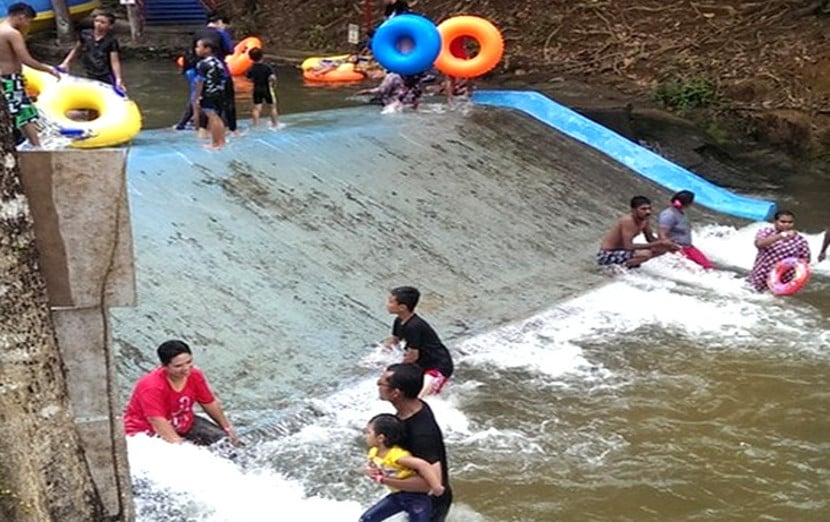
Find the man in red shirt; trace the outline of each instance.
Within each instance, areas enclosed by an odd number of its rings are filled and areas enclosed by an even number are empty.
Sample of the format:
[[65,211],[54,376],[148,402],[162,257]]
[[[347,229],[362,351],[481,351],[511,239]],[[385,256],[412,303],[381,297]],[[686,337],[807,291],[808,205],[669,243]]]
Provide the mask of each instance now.
[[[161,365],[144,376],[137,382],[124,415],[125,432],[128,436],[142,433],[159,436],[170,443],[180,443],[185,439],[200,445],[209,445],[227,436],[232,444],[239,445],[240,441],[210,388],[202,372],[193,365],[193,357],[189,346],[181,340],[170,340],[161,344],[157,350]],[[197,402],[216,424],[194,414],[193,407]]]

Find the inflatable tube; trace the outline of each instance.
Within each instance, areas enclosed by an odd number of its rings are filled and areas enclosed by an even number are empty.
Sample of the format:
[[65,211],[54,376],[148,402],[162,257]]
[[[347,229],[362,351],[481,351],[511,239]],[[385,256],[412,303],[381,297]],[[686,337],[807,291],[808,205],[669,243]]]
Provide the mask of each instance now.
[[[793,257],[790,257],[780,260],[769,273],[767,284],[770,290],[777,295],[791,295],[801,290],[807,283],[811,274],[811,270],[809,264],[805,261],[801,259]],[[786,282],[783,281],[785,276],[792,271],[792,277]]]
[[262,43],[260,39],[256,37],[247,37],[235,45],[234,52],[226,57],[225,60],[231,75],[236,76],[244,75],[254,63],[248,55],[249,50],[255,48],[262,48]]
[[339,63],[345,62],[350,55],[348,54],[344,54],[340,55],[337,55],[321,57],[310,57],[306,59],[301,63],[300,68],[301,70],[306,71],[310,69],[318,68],[322,66],[322,62],[341,62]]
[[[429,69],[441,51],[441,37],[435,25],[428,19],[419,15],[409,14],[402,14],[394,17],[383,23],[376,31],[371,41],[372,53],[378,63],[388,70],[403,75],[412,75],[421,73]],[[405,40],[410,40],[414,48],[409,52],[402,52],[398,47]]]
[[23,66],[23,72],[25,83],[25,88],[28,95],[34,99],[40,96],[40,94],[53,87],[58,84],[59,80],[54,76],[48,73]]
[[[447,75],[462,78],[471,78],[483,75],[491,70],[496,66],[503,56],[504,46],[502,35],[496,27],[486,19],[473,16],[458,16],[450,18],[439,24],[438,29],[441,36],[442,49],[435,62],[435,67],[441,72]],[[456,41],[466,38],[474,39],[478,44],[480,49],[477,55],[471,58],[459,57]]]
[[[71,129],[88,137],[72,141],[70,146],[80,148],[92,148],[113,146],[127,142],[140,132],[141,125],[141,117],[138,107],[133,101],[118,93],[113,86],[100,82],[64,75],[61,80],[40,95],[36,104],[44,117],[63,128]],[[79,110],[94,110],[99,116],[90,121],[79,121],[71,119],[67,116],[69,112]]]
[[303,71],[303,78],[308,81],[313,82],[327,83],[350,82],[357,82],[362,81],[366,78],[364,74],[354,69],[354,64],[350,63],[342,63],[335,69],[330,70],[321,74],[311,69]]

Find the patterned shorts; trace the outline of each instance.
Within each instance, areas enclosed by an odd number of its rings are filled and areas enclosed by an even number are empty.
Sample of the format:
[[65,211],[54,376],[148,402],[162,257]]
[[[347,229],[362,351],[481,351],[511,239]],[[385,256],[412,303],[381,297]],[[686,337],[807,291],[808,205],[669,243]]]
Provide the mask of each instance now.
[[634,250],[629,250],[620,249],[618,250],[600,250],[596,255],[598,265],[616,265],[623,264],[634,256]]
[[10,115],[14,122],[15,128],[20,128],[29,123],[38,120],[38,111],[29,98],[25,90],[25,80],[21,73],[14,73],[0,76],[0,82]]

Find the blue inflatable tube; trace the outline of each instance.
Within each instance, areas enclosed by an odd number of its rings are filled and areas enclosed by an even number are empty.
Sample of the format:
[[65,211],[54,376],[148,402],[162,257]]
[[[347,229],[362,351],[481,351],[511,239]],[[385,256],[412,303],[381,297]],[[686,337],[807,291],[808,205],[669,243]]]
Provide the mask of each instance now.
[[695,203],[725,214],[757,221],[769,220],[776,211],[776,203],[740,195],[718,186],[589,119],[535,91],[475,91],[472,100],[477,103],[518,109],[569,136],[604,153],[644,177],[672,191],[689,190],[695,193]]
[[[403,75],[412,75],[421,73],[429,69],[433,65],[441,50],[441,38],[436,26],[432,21],[422,16],[413,14],[402,14],[385,21],[376,31],[371,41],[372,52],[375,59],[387,70]],[[413,49],[409,52],[402,52],[398,47],[408,39],[413,43]]]

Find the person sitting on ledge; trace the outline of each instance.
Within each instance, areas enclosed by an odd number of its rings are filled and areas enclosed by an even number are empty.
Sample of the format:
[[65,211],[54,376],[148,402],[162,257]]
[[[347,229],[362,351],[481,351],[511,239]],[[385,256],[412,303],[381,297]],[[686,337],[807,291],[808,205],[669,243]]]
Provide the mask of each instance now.
[[[193,365],[193,357],[189,346],[181,340],[169,340],[160,345],[157,350],[161,366],[146,374],[137,383],[124,413],[124,427],[127,436],[143,433],[150,435],[156,435],[171,443],[180,443],[187,440],[198,445],[210,445],[225,437],[235,446],[241,445],[240,441],[209,386],[202,372]],[[193,413],[193,407],[197,402],[216,424]]]
[[[600,266],[613,265],[622,265],[628,268],[639,267],[642,263],[667,252],[679,250],[679,246],[669,239],[657,239],[652,232],[649,220],[652,213],[652,208],[650,200],[643,196],[634,196],[630,202],[630,212],[620,217],[617,221],[606,233],[601,242],[600,250],[597,254],[597,262]],[[634,238],[641,233],[645,237],[646,243],[633,243]]]

